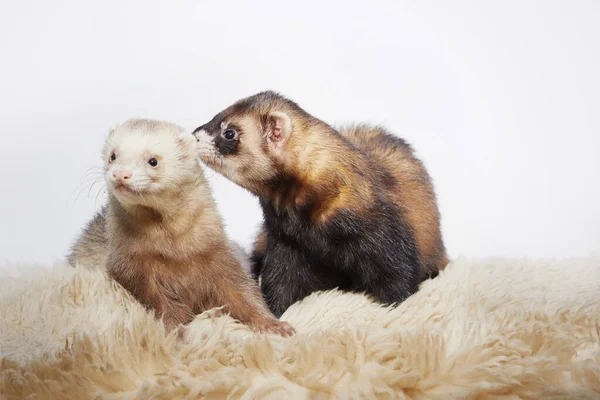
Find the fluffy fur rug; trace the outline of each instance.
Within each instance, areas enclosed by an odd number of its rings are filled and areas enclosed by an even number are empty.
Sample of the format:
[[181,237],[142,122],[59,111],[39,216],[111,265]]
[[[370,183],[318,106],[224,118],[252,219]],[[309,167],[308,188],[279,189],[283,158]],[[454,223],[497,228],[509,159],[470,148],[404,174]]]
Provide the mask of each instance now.
[[361,295],[332,291],[313,295],[291,307],[282,317],[296,327],[298,334],[289,339],[268,335],[256,335],[227,316],[217,318],[208,312],[195,318],[180,340],[174,335],[166,336],[160,324],[119,287],[109,281],[98,271],[76,270],[60,263],[52,268],[13,265],[2,269],[0,319],[2,396],[7,399],[190,399],[194,398],[289,399],[369,398],[428,399],[539,398],[600,399],[600,257],[589,259],[537,262],[518,260],[455,260],[438,278],[425,282],[419,292],[395,309],[382,308]]

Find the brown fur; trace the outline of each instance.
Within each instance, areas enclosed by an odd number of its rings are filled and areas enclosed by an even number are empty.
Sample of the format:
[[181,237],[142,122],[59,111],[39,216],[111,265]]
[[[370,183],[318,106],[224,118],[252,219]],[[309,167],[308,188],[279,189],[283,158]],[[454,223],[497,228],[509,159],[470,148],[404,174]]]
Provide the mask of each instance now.
[[384,130],[364,125],[354,125],[340,129],[340,133],[381,167],[393,176],[395,182],[389,186],[389,194],[402,209],[414,230],[418,246],[422,255],[425,272],[430,273],[443,269],[448,263],[440,228],[440,216],[432,183],[430,177],[421,161],[415,157],[412,149],[405,143],[398,141],[390,142],[388,135]]
[[289,335],[294,332],[289,324],[277,320],[270,312],[256,284],[241,267],[226,237],[222,221],[200,167],[196,161],[190,179],[179,181],[175,188],[164,189],[161,193],[137,204],[122,204],[109,189],[109,201],[106,217],[106,227],[109,244],[108,269],[109,275],[133,294],[135,298],[162,317],[168,329],[190,322],[195,315],[211,308],[223,306],[232,317],[248,325],[256,331]]

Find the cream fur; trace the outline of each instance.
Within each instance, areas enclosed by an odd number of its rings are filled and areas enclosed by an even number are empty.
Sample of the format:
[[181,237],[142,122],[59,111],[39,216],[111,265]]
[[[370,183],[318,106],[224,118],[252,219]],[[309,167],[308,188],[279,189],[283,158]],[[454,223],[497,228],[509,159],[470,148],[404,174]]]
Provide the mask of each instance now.
[[424,283],[421,290],[396,309],[381,308],[363,296],[335,291],[315,294],[292,306],[282,317],[296,327],[297,335],[288,339],[273,335],[256,335],[227,317],[213,317],[210,311],[198,316],[190,325],[183,342],[172,335],[166,338],[163,330],[139,304],[97,270],[73,269],[60,262],[50,270],[32,266],[14,266],[4,270],[1,281],[0,327],[2,395],[9,400],[36,394],[35,399],[150,399],[208,398],[277,399],[380,398],[417,399],[488,398],[599,399],[600,391],[600,257],[552,261],[533,261],[501,259],[456,259],[438,278]]

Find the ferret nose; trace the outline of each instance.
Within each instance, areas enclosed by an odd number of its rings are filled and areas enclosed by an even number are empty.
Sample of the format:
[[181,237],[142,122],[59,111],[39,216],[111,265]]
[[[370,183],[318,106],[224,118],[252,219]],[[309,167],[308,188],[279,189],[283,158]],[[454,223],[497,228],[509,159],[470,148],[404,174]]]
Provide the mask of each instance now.
[[200,139],[200,135],[205,134],[207,134],[206,130],[204,129],[204,125],[202,125],[194,130],[192,133],[192,134],[196,139],[198,142]]
[[130,178],[132,174],[131,175],[131,171],[117,170],[118,171],[113,171],[113,177],[117,180],[115,181],[121,182]]

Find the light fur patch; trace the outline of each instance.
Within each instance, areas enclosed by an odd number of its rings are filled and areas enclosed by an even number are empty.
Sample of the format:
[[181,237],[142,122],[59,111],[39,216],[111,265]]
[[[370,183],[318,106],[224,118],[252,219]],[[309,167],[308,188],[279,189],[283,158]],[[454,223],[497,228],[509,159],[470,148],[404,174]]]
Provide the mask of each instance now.
[[205,130],[200,130],[193,134],[196,138],[197,142],[196,148],[199,156],[203,158],[205,157],[214,158],[222,158],[215,148],[214,138],[209,135]]

